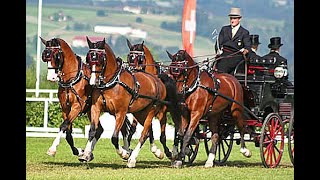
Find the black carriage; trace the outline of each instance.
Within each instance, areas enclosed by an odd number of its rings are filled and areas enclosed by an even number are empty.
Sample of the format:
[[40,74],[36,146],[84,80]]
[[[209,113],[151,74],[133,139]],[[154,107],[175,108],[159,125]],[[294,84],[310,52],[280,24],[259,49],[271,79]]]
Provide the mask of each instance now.
[[[285,83],[281,68],[277,68],[276,73],[272,62],[263,61],[249,62],[245,65],[245,73],[239,73],[238,68],[246,61],[242,61],[236,68],[234,75],[243,86],[244,94],[244,104],[246,111],[246,125],[248,132],[245,137],[245,141],[255,142],[255,146],[260,148],[261,161],[265,167],[276,167],[280,163],[285,147],[285,142],[288,142],[288,148],[289,154],[292,164],[294,163],[294,130],[293,126],[294,120],[294,87],[292,83]],[[216,165],[222,165],[227,161],[232,149],[234,140],[239,145],[241,137],[237,136],[238,131],[230,115],[226,112],[223,117],[223,120],[219,127],[219,132],[220,140],[216,154],[216,158],[214,161]],[[204,141],[205,149],[208,156],[209,152],[209,142],[211,137],[211,133],[208,127],[207,119],[203,118],[200,123],[191,140],[188,147],[187,156],[184,162],[191,163],[195,160],[198,151],[200,139]]]

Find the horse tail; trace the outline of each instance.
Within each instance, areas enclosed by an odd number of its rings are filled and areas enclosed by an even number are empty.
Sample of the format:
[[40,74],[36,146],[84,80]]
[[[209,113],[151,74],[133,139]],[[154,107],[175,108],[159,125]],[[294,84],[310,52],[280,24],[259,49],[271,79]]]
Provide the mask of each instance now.
[[166,89],[166,96],[165,100],[170,102],[168,106],[168,110],[170,113],[173,119],[174,123],[178,123],[181,121],[181,117],[182,113],[179,103],[180,102],[179,99],[178,92],[177,90],[175,81],[166,74],[164,73],[160,74],[158,76],[165,85]]

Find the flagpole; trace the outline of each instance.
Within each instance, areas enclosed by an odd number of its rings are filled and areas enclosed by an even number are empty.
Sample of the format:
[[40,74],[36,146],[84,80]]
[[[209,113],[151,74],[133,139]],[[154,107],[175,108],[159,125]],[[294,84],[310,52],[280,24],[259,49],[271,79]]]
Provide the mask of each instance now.
[[40,76],[40,38],[39,38],[41,35],[41,25],[42,9],[42,0],[39,0],[38,11],[38,26],[37,43],[37,49],[36,66],[36,97],[39,97],[39,92]]

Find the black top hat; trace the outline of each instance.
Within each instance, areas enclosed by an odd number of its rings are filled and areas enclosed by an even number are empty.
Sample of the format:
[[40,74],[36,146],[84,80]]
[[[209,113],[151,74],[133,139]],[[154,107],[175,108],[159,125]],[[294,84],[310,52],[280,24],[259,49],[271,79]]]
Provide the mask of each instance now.
[[273,37],[271,38],[270,39],[270,44],[267,46],[272,49],[273,49],[281,47],[283,44],[281,44],[281,38],[279,37]]
[[259,41],[259,35],[250,35],[251,46],[252,45],[257,45],[261,44]]

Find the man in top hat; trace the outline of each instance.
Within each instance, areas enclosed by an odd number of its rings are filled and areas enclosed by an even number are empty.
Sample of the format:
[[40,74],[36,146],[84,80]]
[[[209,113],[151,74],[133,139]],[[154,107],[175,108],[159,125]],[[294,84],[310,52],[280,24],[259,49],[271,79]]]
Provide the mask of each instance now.
[[287,67],[287,59],[286,59],[279,54],[280,50],[280,48],[283,44],[281,42],[281,38],[279,37],[274,37],[270,38],[270,44],[268,44],[268,48],[270,48],[270,52],[262,57],[265,59],[271,59],[275,60],[275,64],[274,64],[273,68],[275,68],[281,65]]
[[[215,49],[218,57],[220,57],[216,64],[216,68],[218,72],[222,72],[226,73],[233,74],[236,66],[240,62],[244,59],[243,55],[245,55],[250,51],[251,45],[249,35],[249,31],[242,26],[241,26],[240,22],[242,18],[241,11],[240,13],[240,8],[231,8],[228,15],[230,20],[230,24],[222,27],[219,33],[219,35],[215,45]],[[230,57],[224,57],[228,55]]]
[[264,59],[268,61],[273,60],[275,63],[270,67],[273,69],[278,70],[275,68],[280,67],[281,67],[286,71],[281,79],[282,80],[284,84],[291,85],[292,85],[292,83],[288,81],[288,76],[287,63],[287,59],[283,57],[279,54],[280,50],[280,48],[283,44],[281,42],[281,38],[279,37],[273,37],[271,38],[270,39],[270,44],[268,44],[268,48],[270,48],[270,52],[262,57]]
[[259,35],[255,35],[257,34],[253,35],[250,35],[251,48],[250,49],[248,55],[247,53],[247,58],[253,62],[256,60],[254,59],[261,59],[261,56],[260,56],[256,54],[258,49],[259,44],[262,44],[259,41]]

